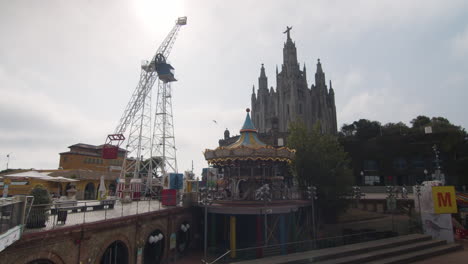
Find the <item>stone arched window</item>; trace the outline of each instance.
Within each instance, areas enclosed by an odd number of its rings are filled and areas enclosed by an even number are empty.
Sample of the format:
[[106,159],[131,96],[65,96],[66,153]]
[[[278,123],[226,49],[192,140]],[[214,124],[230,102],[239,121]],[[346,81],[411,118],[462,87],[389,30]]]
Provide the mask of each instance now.
[[164,235],[161,230],[158,229],[154,231],[147,237],[145,244],[143,254],[143,263],[146,264],[160,264],[164,253],[165,243],[166,239]]
[[121,241],[115,241],[110,245],[109,245],[101,258],[100,264],[128,264],[129,262],[129,255],[127,246]]

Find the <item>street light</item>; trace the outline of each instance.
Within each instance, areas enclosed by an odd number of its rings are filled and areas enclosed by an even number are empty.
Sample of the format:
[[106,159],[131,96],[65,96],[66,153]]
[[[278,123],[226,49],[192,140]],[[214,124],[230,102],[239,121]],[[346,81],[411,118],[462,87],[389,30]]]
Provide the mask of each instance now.
[[427,177],[428,173],[428,170],[426,169],[424,169],[425,179],[424,178],[425,181],[429,179]]
[[386,186],[387,198],[387,210],[389,210],[391,212],[392,218],[391,217],[392,223],[392,232],[395,230],[394,225],[394,212],[396,209],[397,203],[395,194],[396,192],[396,190],[394,186]]
[[206,262],[207,256],[207,207],[213,203],[213,198],[212,193],[214,189],[215,188],[209,187],[204,187],[200,189],[200,198],[199,203],[204,206],[205,210],[204,215],[204,259]]
[[364,196],[366,195],[361,192],[361,188],[358,186],[354,186],[352,187],[353,191],[353,198],[355,199],[356,203],[356,208],[360,207],[358,206],[359,204],[359,200]]
[[315,214],[315,202],[313,201],[317,200],[317,188],[314,186],[308,186],[307,189],[308,199],[311,200],[311,206],[312,204],[311,210],[312,208],[312,222],[313,240],[313,246],[315,249],[316,245],[316,233]]
[[266,205],[267,201],[271,202],[271,197],[270,188],[268,184],[265,184],[259,188],[256,192],[256,198],[264,202],[264,232],[265,246],[267,245],[267,241],[268,237],[267,232],[267,210]]
[[11,151],[10,153],[6,155],[7,159],[6,167],[7,171],[8,169],[9,164],[10,156],[12,153]]
[[415,188],[417,199],[418,199],[419,215],[421,226],[422,228],[422,222],[421,207],[420,196],[422,195],[421,192],[421,185],[416,185]]

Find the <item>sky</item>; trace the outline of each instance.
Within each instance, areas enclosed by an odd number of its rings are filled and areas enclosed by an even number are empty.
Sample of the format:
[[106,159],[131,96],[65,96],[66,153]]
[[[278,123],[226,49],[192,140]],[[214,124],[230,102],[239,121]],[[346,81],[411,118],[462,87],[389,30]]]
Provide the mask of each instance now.
[[78,143],[103,144],[107,134],[113,132],[139,80],[141,60],[150,60],[179,16],[188,16],[188,23],[180,31],[169,60],[174,67],[178,81],[171,86],[179,172],[190,169],[193,161],[195,174],[200,174],[202,168],[207,166],[202,153],[207,148],[215,148],[227,127],[233,136],[238,133],[245,118],[245,109],[250,106],[252,85],[257,87],[261,64],[265,64],[269,85],[275,87],[275,67],[282,65],[282,50],[286,37],[283,33],[287,26],[292,26],[291,37],[296,44],[299,64],[306,65],[309,86],[313,84],[316,62],[320,58],[327,80],[332,80],[336,99],[338,127],[362,118],[376,120],[382,123],[403,121],[408,124],[416,115],[442,116],[463,127],[468,128],[465,104],[468,94],[468,1],[404,0],[319,1],[297,0],[277,1],[259,0],[255,1],[107,0],[98,1],[22,0],[11,1],[0,0],[0,169],[5,169],[8,160],[10,168],[54,169],[58,167],[60,152],[68,151],[68,146]]

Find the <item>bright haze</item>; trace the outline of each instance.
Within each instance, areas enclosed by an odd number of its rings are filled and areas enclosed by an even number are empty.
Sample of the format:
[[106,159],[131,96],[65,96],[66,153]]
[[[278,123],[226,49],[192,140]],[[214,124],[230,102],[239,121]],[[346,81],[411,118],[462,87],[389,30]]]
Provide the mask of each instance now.
[[150,59],[179,16],[188,16],[188,24],[182,28],[169,58],[179,81],[173,84],[173,105],[179,172],[190,168],[193,159],[196,175],[207,165],[202,155],[203,149],[216,147],[226,128],[234,135],[238,133],[245,117],[245,108],[250,107],[252,84],[257,87],[261,63],[265,64],[269,85],[275,87],[275,66],[281,66],[285,26],[292,26],[291,37],[296,43],[299,63],[306,65],[309,87],[313,82],[317,58],[321,59],[327,80],[332,80],[336,95],[338,126],[363,118],[385,122],[408,122],[418,115],[443,116],[455,124],[468,127],[465,102],[468,96],[468,2],[431,0],[347,1],[151,1],[110,0],[106,1],[17,1],[0,2],[0,170],[6,167],[6,155],[10,153],[10,168],[54,169],[58,167],[59,155],[74,143],[103,144],[107,134],[113,132],[138,81],[141,61]]

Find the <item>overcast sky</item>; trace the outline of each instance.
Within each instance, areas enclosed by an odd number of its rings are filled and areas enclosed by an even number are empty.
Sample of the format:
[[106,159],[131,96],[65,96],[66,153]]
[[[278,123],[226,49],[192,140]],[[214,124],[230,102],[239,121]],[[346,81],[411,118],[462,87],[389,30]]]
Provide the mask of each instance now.
[[113,0],[103,1],[43,1],[0,0],[0,169],[6,168],[6,154],[11,153],[10,167],[21,168],[53,169],[58,167],[59,153],[68,151],[67,147],[75,143],[102,144],[107,134],[113,132],[138,81],[141,61],[150,59],[179,16],[188,15],[188,25],[182,28],[169,59],[176,71],[178,82],[173,84],[173,102],[179,171],[189,169],[193,159],[197,175],[206,164],[202,154],[205,148],[215,148],[225,128],[237,135],[245,117],[245,108],[250,107],[251,85],[257,86],[261,63],[265,64],[269,85],[275,87],[275,67],[281,65],[285,26],[292,26],[291,37],[296,44],[299,62],[306,65],[309,87],[313,82],[317,58],[321,59],[327,82],[331,79],[335,88],[338,126],[362,118],[387,122],[408,122],[417,115],[444,116],[457,125],[468,127],[466,104],[468,97],[468,1],[413,0],[367,1],[266,1],[188,1]]

